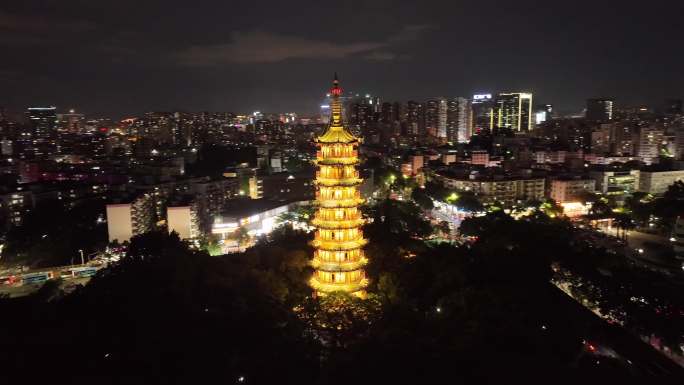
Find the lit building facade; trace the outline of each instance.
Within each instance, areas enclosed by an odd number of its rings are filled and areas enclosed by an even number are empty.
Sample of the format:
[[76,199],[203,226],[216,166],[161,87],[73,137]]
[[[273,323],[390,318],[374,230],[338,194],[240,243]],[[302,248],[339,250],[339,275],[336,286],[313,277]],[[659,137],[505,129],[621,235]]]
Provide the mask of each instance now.
[[458,97],[452,99],[447,102],[446,125],[446,131],[447,141],[453,143],[464,143],[469,141],[472,134],[472,109],[470,100],[462,97]]
[[472,115],[472,127],[471,131],[473,134],[477,134],[486,129],[490,130],[495,126],[494,115],[495,100],[492,98],[492,94],[477,94],[473,96],[471,103]]
[[362,182],[357,169],[358,159],[357,149],[359,142],[344,126],[342,120],[342,108],[339,96],[342,92],[336,77],[331,92],[331,117],[327,131],[316,140],[319,149],[316,162],[319,168],[316,175],[316,199],[318,208],[312,223],[317,229],[312,245],[315,249],[312,264],[315,271],[310,283],[318,296],[337,291],[343,291],[363,297],[368,283],[363,268],[367,262],[362,248],[367,242],[360,228],[364,222],[359,206],[363,202],[358,187]]
[[106,211],[109,242],[117,241],[120,242],[129,241],[133,236],[145,233],[151,231],[154,227],[154,208],[153,195],[146,193],[128,203],[106,204]]
[[576,179],[555,179],[551,181],[550,188],[550,198],[561,204],[571,202],[579,201],[583,193],[594,193],[595,191],[596,180],[592,179],[583,179],[580,178]]
[[425,125],[428,136],[444,139],[447,138],[447,100],[444,98],[435,98],[427,101],[425,111]]
[[27,115],[33,135],[38,138],[48,138],[56,134],[57,120],[56,107],[32,107],[27,109]]
[[642,161],[648,165],[659,161],[660,149],[663,144],[664,138],[664,133],[662,130],[652,127],[641,127],[634,135],[633,143],[634,145],[634,155],[638,157]]
[[631,194],[639,188],[640,170],[616,171],[598,171],[591,171],[590,175],[596,182],[596,191],[603,194],[616,195]]
[[201,234],[200,221],[200,215],[201,209],[199,203],[196,201],[189,201],[186,205],[171,206],[167,207],[167,227],[170,234],[175,231],[181,240],[195,239],[199,238]]
[[533,127],[532,93],[500,93],[496,100],[495,115],[494,126],[502,128],[510,128],[516,131],[531,131]]
[[669,171],[641,171],[639,176],[638,191],[658,195],[664,194],[672,184],[678,181],[684,181],[684,170],[673,170]]
[[486,203],[502,202],[506,205],[510,205],[520,200],[540,200],[544,198],[545,192],[545,179],[541,178],[518,176],[495,178],[487,176],[472,175],[465,177],[453,177],[439,174],[435,174],[435,179],[443,184],[446,188],[462,191],[467,191],[472,192],[477,195],[479,199]]

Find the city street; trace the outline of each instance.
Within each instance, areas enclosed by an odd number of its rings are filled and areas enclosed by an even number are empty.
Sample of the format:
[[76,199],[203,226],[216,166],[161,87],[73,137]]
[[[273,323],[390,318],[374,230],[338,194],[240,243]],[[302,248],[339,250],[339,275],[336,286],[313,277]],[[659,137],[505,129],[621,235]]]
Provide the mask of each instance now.
[[[12,298],[22,297],[33,293],[39,290],[44,284],[44,282],[40,283],[21,285],[4,285],[0,286],[0,296],[5,296]],[[67,291],[70,291],[74,286],[81,285],[86,285],[92,277],[75,277],[73,278],[66,278],[61,281],[60,289]]]
[[[627,232],[627,243],[626,247],[622,246],[627,257],[638,263],[643,265],[648,268],[662,272],[677,273],[681,270],[681,262],[672,257],[672,249],[670,239],[664,236],[633,230]],[[602,229],[601,232],[613,237],[607,239],[615,239],[617,232],[616,228],[611,228],[607,229]],[[618,251],[614,247],[610,247]]]

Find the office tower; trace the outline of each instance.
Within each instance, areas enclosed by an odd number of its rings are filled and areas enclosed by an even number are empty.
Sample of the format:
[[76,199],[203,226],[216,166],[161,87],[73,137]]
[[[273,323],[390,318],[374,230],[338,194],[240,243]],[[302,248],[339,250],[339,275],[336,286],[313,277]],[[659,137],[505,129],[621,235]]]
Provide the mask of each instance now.
[[461,97],[457,97],[447,101],[447,112],[446,133],[447,141],[451,143],[464,143],[469,141],[472,134],[472,110],[470,101],[466,98]]
[[389,140],[393,137],[401,135],[400,115],[401,111],[400,110],[401,105],[398,103],[392,103],[386,102],[381,105],[379,114],[380,132],[384,140]]
[[60,114],[57,115],[58,125],[59,129],[64,132],[75,133],[79,133],[83,131],[85,127],[85,118],[83,114],[76,113],[72,108],[68,113]]
[[425,109],[425,123],[426,135],[437,138],[442,138],[446,139],[447,135],[446,129],[447,117],[447,100],[444,98],[436,98],[427,101]]
[[329,101],[327,99],[318,107],[320,108],[319,113],[319,120],[321,124],[327,124],[329,123],[329,119],[330,109]]
[[612,99],[602,98],[596,98],[592,99],[587,99],[586,112],[585,116],[588,121],[595,122],[607,122],[613,120],[613,112],[614,102]]
[[380,119],[382,123],[391,123],[399,120],[398,109],[399,105],[396,103],[383,102],[381,106],[380,111]]
[[491,130],[494,126],[494,112],[495,102],[491,94],[477,94],[473,96],[471,104],[472,112],[472,131],[475,135],[483,130]]
[[544,123],[552,118],[552,114],[553,108],[551,104],[547,104],[543,105],[539,105],[535,108],[534,119],[536,125]]
[[610,124],[610,134],[609,134],[611,146],[611,153],[622,156],[627,155],[633,155],[634,145],[634,137],[633,128],[631,124],[625,122],[615,121]]
[[355,103],[351,104],[350,108],[349,119],[349,124],[357,127],[361,132],[365,132],[369,128],[370,128],[374,120],[374,107],[375,106],[361,102],[363,103]]
[[424,134],[424,109],[422,104],[418,102],[414,101],[408,101],[405,109],[406,113],[405,117],[406,131],[406,135],[420,136]]
[[533,98],[531,93],[500,93],[496,99],[495,107],[494,126],[501,128],[509,128],[515,131],[529,131],[533,128],[532,103]]
[[53,137],[56,133],[57,122],[56,107],[32,107],[27,109],[27,115],[32,133],[36,138],[48,138]]
[[367,263],[362,248],[367,242],[360,228],[364,222],[359,206],[362,202],[358,188],[362,181],[356,168],[358,161],[357,148],[359,141],[347,130],[342,121],[342,106],[338,98],[342,92],[336,76],[332,87],[331,116],[330,123],[325,133],[316,139],[319,150],[317,154],[317,162],[319,169],[316,175],[316,199],[319,206],[312,223],[317,229],[312,245],[315,249],[312,263],[315,271],[310,283],[318,296],[337,291],[344,291],[361,297],[365,295],[366,280],[363,266]]
[[640,127],[638,131],[634,136],[634,155],[640,158],[646,164],[658,163],[658,159],[660,154],[660,149],[663,142],[664,132],[661,130],[654,127]]

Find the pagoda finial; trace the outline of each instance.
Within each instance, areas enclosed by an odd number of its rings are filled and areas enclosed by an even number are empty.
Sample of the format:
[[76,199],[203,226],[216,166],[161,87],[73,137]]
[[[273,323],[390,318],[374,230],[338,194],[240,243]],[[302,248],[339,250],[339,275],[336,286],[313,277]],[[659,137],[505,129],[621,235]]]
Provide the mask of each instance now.
[[333,86],[330,92],[334,97],[337,97],[341,95],[342,91],[342,90],[339,85],[339,82],[337,72],[335,72],[334,75]]

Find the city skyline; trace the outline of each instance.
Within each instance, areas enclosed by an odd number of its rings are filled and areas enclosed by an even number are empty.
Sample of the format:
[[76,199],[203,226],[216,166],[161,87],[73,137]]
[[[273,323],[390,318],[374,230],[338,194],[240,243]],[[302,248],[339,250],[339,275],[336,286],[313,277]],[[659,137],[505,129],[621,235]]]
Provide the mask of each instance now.
[[[92,5],[81,1],[31,2],[4,5],[0,13],[0,25],[7,58],[0,67],[0,86],[7,91],[0,100],[1,105],[12,111],[21,111],[30,106],[55,105],[65,110],[75,108],[91,116],[108,116],[119,118],[148,111],[180,110],[239,111],[296,111],[302,113],[315,113],[330,73],[337,71],[350,82],[346,89],[377,95],[386,101],[426,100],[439,94],[454,97],[493,92],[532,92],[538,102],[553,104],[562,113],[580,112],[587,98],[609,97],[624,105],[658,105],[668,98],[680,98],[684,79],[676,65],[683,55],[672,46],[677,41],[676,16],[681,6],[652,1],[646,9],[615,8],[605,4],[573,3],[573,7],[519,3],[514,6],[480,5],[457,5],[436,1],[416,5],[409,2],[347,3],[332,8],[318,3],[202,4],[182,13],[174,2],[136,4],[134,13],[125,3]],[[337,14],[332,22],[327,14]]]

